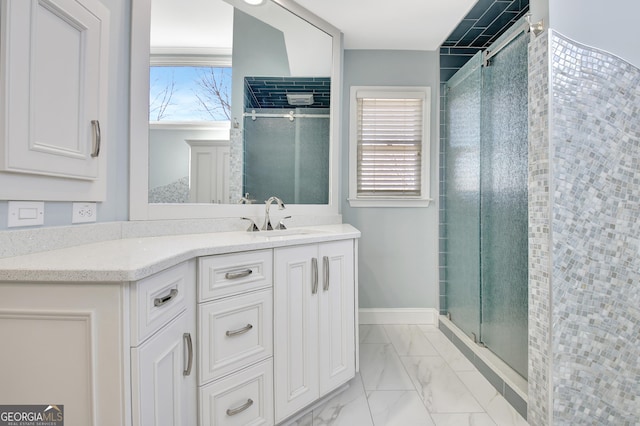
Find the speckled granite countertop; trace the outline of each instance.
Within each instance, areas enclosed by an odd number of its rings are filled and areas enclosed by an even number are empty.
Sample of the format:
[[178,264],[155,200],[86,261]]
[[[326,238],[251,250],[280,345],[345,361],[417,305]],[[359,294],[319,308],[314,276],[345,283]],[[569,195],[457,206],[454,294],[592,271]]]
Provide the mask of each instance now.
[[304,244],[360,237],[360,232],[352,226],[347,224],[311,226],[280,231],[244,232],[222,232],[123,239],[112,240],[37,253],[0,259],[0,281],[18,282],[111,282],[134,281],[144,278],[186,260],[202,256],[253,250],[265,249],[290,245]]

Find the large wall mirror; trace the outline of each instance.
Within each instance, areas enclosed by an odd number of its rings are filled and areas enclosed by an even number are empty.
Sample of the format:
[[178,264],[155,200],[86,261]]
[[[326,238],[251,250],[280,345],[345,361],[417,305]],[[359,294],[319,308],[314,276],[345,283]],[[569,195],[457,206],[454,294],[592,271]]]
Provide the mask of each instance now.
[[244,0],[132,0],[131,115],[131,183],[130,220],[261,216],[265,200],[275,194],[287,204],[287,215],[338,215],[339,120],[342,37],[338,30],[290,0],[270,0],[259,6],[248,5]]

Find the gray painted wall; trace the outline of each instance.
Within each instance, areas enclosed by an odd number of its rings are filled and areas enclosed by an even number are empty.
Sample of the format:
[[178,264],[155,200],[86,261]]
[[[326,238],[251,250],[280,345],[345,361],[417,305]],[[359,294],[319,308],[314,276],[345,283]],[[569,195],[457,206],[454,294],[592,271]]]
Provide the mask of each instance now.
[[243,125],[242,115],[244,111],[244,76],[257,76],[264,77],[271,76],[282,77],[291,76],[283,32],[235,8],[234,15],[232,91],[232,115]]
[[[361,308],[438,308],[438,180],[439,86],[439,54],[435,51],[346,50],[344,57],[344,74],[342,124],[342,176],[341,183],[343,221],[352,224],[361,231],[359,266],[359,303]],[[346,199],[348,192],[349,95],[351,85],[431,86],[431,197],[435,201],[427,208],[351,208]]]
[[530,0],[530,7],[533,23],[543,19],[545,23],[545,28],[551,28],[576,41],[614,54],[636,66],[640,66],[640,50],[637,46],[638,31],[637,26],[637,18],[640,14],[640,3],[636,0],[612,0],[608,1],[594,0]]
[[550,27],[573,40],[607,51],[618,56],[636,66],[640,66],[640,49],[638,49],[638,17],[640,13],[640,3],[636,0],[549,0]]

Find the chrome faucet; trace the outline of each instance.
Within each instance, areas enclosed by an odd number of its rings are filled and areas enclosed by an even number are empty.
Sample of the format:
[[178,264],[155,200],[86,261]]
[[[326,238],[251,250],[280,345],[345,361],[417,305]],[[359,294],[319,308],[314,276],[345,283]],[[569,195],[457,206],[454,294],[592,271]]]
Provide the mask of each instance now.
[[279,210],[281,210],[285,209],[285,206],[281,199],[277,198],[279,197],[272,196],[267,200],[265,202],[265,219],[264,224],[262,228],[262,230],[273,230],[272,223],[271,225],[269,213],[270,206],[274,201],[277,202]]

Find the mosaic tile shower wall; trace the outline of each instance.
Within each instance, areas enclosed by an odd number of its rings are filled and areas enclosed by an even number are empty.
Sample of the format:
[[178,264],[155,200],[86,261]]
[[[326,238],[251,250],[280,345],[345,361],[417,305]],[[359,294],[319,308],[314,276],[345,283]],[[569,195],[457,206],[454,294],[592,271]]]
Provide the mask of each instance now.
[[529,190],[528,194],[529,236],[529,311],[528,334],[528,408],[527,419],[531,425],[551,425],[549,408],[550,388],[550,365],[551,346],[550,301],[551,282],[549,270],[551,252],[550,245],[549,155],[548,112],[549,98],[548,75],[548,40],[547,33],[543,33],[529,44],[529,89]]
[[[540,38],[531,45],[530,69],[546,66],[545,61],[550,60],[549,93],[550,104],[534,96],[530,111],[532,153],[530,180],[530,228],[532,264],[530,275],[530,359],[540,364],[540,371],[531,376],[534,365],[530,367],[529,400],[529,419],[534,424],[598,424],[635,425],[640,417],[640,335],[640,238],[637,231],[640,212],[640,70],[612,55],[581,45],[551,31],[547,40]],[[530,90],[544,90],[538,75]],[[548,118],[550,133],[546,141],[543,127]],[[551,55],[545,55],[542,43],[547,43]],[[548,167],[545,167],[545,148],[548,153]],[[544,196],[550,201],[544,206]]]
[[230,159],[229,182],[229,192],[230,202],[234,204],[239,202],[244,195],[243,192],[243,166],[244,162],[243,143],[243,135],[242,130],[233,127],[230,131]]

